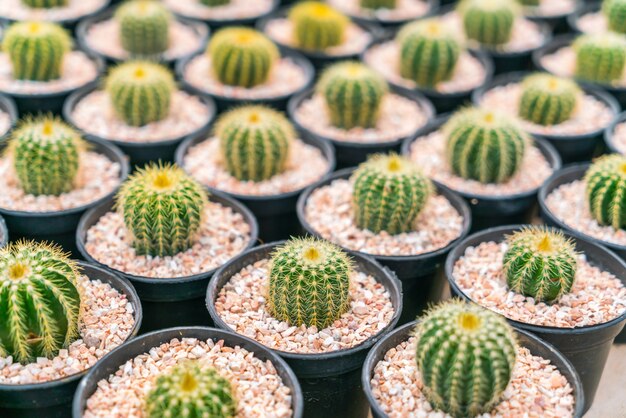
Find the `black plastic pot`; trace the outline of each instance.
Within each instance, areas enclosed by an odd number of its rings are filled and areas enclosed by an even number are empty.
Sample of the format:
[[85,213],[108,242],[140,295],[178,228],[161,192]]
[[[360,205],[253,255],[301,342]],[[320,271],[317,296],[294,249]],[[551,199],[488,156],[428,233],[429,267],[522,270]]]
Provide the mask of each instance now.
[[579,19],[583,16],[590,13],[595,13],[601,10],[601,1],[592,0],[594,1],[587,1],[579,5],[579,6],[575,12],[567,16],[567,22],[571,32],[579,34],[583,32],[580,28],[578,24]]
[[[76,106],[83,98],[97,89],[94,85],[75,92],[67,99],[63,107],[63,115],[64,119],[82,133],[85,138],[102,142],[109,142],[114,144],[118,147],[129,157],[131,166],[141,166],[151,161],[173,161],[176,148],[188,135],[203,135],[207,133],[217,113],[215,104],[211,98],[203,96],[198,96],[208,110],[209,115],[207,121],[200,127],[194,131],[181,136],[160,141],[150,142],[132,142],[102,137],[84,130],[77,126],[73,118],[73,112]],[[182,89],[190,93],[186,88]]]
[[[70,415],[72,398],[80,380],[89,372],[87,370],[67,377],[44,383],[17,385],[0,384],[0,416],[8,418],[31,418],[35,417],[48,418],[66,418]],[[139,299],[132,285],[126,280],[111,272],[88,263],[79,262],[80,269],[92,280],[99,280],[104,283],[108,283],[111,287],[124,294],[134,309],[135,323],[127,340],[132,340],[136,336],[142,321],[142,311]]]
[[[528,332],[517,329],[516,334],[519,345],[527,348],[534,355],[550,361],[568,381],[573,390],[573,395],[575,402],[574,418],[583,418],[584,395],[580,377],[567,359],[551,345]],[[373,418],[388,418],[388,414],[380,407],[372,392],[371,382],[376,365],[385,358],[386,353],[391,349],[396,347],[410,338],[418,322],[415,321],[395,330],[374,346],[367,356],[363,369],[362,380],[364,391],[370,405]]]
[[0,143],[6,140],[11,130],[15,125],[18,119],[18,113],[17,108],[14,101],[10,97],[0,93],[0,111],[9,115],[10,121],[10,126],[9,131],[5,132],[4,134],[0,133]]
[[254,354],[255,357],[265,362],[270,361],[282,381],[291,391],[293,418],[302,418],[303,400],[301,389],[293,371],[289,367],[285,361],[268,349],[248,338],[229,332],[212,328],[202,327],[181,327],[162,330],[143,335],[115,349],[102,359],[97,365],[93,367],[77,388],[72,407],[72,418],[82,418],[88,399],[97,390],[98,382],[116,373],[123,364],[139,355],[146,353],[151,349],[174,339],[191,338],[206,341],[210,339],[216,342],[223,340],[225,346],[233,347],[238,346]]
[[[78,23],[82,20],[96,15],[104,10],[108,7],[110,2],[114,3],[119,0],[111,0],[107,1],[99,7],[91,12],[81,15],[82,16],[66,19],[62,19],[51,21],[53,23],[59,24],[67,29],[71,32],[74,31]],[[15,19],[11,19],[4,17],[0,16],[0,21],[5,21],[9,23],[12,23],[16,21]]]
[[203,22],[214,30],[230,26],[254,26],[257,21],[273,13],[280,5],[280,0],[273,0],[271,8],[266,12],[256,16],[241,18],[219,19],[203,18],[193,15],[187,15],[173,11],[178,16]]
[[[152,278],[133,275],[112,268],[95,260],[87,251],[85,247],[87,231],[104,215],[113,210],[114,200],[110,197],[108,200],[86,212],[80,220],[75,237],[78,249],[84,258],[91,262],[99,265],[129,280],[134,286],[141,300],[145,318],[141,330],[142,334],[151,331],[175,326],[212,325],[206,311],[204,300],[207,285],[217,268],[212,270],[191,276],[175,278]],[[252,248],[256,244],[258,233],[258,228],[256,220],[250,211],[240,203],[220,193],[212,192],[209,198],[210,200],[231,208],[236,212],[241,214],[250,227],[250,241],[245,249]]]
[[4,219],[0,215],[0,248],[4,247],[8,244],[9,240],[9,232]]
[[575,6],[571,11],[564,13],[554,15],[546,16],[538,14],[532,6],[524,8],[524,14],[526,19],[541,24],[545,24],[550,29],[552,33],[557,34],[568,32],[569,27],[568,20],[571,16],[577,13],[583,5],[582,0],[577,0]]
[[613,140],[615,130],[616,126],[625,122],[626,122],[626,112],[622,112],[604,132],[604,141],[606,146],[611,153],[621,153],[616,146]]
[[347,15],[354,21],[360,23],[379,26],[386,30],[395,31],[400,27],[415,20],[428,18],[436,14],[439,8],[439,0],[425,0],[428,5],[428,11],[423,15],[415,17],[411,16],[403,19],[392,20],[384,19],[372,12],[370,16],[349,14]]
[[[0,208],[0,213],[5,219],[13,240],[22,238],[53,242],[61,245],[66,251],[70,251],[74,257],[79,257],[75,240],[75,232],[82,215],[91,208],[95,207],[113,196],[116,192],[117,188],[108,194],[88,204],[74,208],[53,212],[26,212]],[[120,184],[127,178],[129,171],[129,166],[126,158],[120,150],[112,144],[96,141],[89,141],[90,150],[103,155],[112,161],[120,165]],[[6,144],[0,144],[0,150],[4,149]]]
[[[355,253],[351,253],[356,268],[376,278],[389,292],[395,311],[390,323],[376,335],[354,348],[318,354],[299,354],[273,350],[287,362],[294,371],[302,386],[305,401],[304,418],[326,418],[330,417],[353,418],[363,418],[367,416],[367,404],[360,386],[360,370],[368,350],[372,346],[386,334],[392,330],[398,321],[402,310],[402,285],[390,270],[383,267],[371,258]],[[281,242],[275,242],[252,249],[231,260],[219,269],[209,284],[206,297],[207,308],[217,327],[232,330],[221,318],[215,308],[214,303],[221,289],[232,276],[247,266],[261,260],[269,258],[271,253]]]
[[[584,391],[585,406],[583,412],[587,412],[592,404],[614,339],[623,328],[626,320],[626,311],[620,316],[611,321],[601,324],[570,329],[545,326],[539,326],[508,319],[506,320],[515,328],[530,332],[554,346],[558,350],[570,361],[580,376]],[[522,225],[515,225],[489,229],[472,235],[459,244],[448,256],[445,266],[446,275],[453,295],[458,296],[466,300],[470,300],[457,285],[452,275],[454,265],[465,252],[467,248],[489,241],[500,242],[504,241],[506,236],[520,229]],[[626,285],[626,264],[614,253],[597,243],[584,239],[565,231],[565,236],[574,240],[577,251],[585,254],[587,261],[591,264],[613,274]]]
[[[604,135],[606,127],[585,134],[573,135],[553,135],[530,132],[534,137],[538,137],[543,139],[550,143],[558,152],[564,164],[572,162],[584,161],[588,161],[602,152]],[[488,85],[475,91],[472,98],[475,105],[479,105],[485,93],[494,88],[503,86],[514,83],[519,83],[527,76],[531,74],[527,72],[512,73],[503,74],[497,77]],[[614,98],[605,92],[583,84],[581,87],[585,94],[591,96],[608,107],[616,117],[620,111],[620,106]]]
[[[264,195],[260,196],[231,193],[220,191],[243,203],[255,216],[259,225],[259,239],[263,242],[270,242],[280,240],[299,235],[300,231],[300,225],[296,212],[296,203],[304,188],[277,195]],[[309,135],[301,131],[299,136],[303,142],[319,149],[328,163],[328,168],[324,178],[335,169],[335,157],[332,145]],[[176,162],[179,166],[184,168],[184,162],[188,149],[206,140],[206,135],[186,138],[176,151]]]

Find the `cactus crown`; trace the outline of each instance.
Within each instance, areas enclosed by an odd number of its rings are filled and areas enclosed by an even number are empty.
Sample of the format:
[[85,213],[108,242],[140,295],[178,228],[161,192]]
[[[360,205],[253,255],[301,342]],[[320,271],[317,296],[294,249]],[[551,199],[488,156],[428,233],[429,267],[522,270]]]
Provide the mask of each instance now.
[[237,411],[237,403],[229,380],[219,375],[215,369],[207,367],[202,367],[193,361],[186,361],[175,366],[171,370],[160,375],[157,379],[154,386],[147,395],[145,407],[145,414],[147,418],[173,418],[178,417],[201,418],[234,418]]
[[576,53],[575,76],[583,80],[600,83],[609,84],[622,79],[626,68],[626,36],[608,32],[610,33],[590,34],[582,35],[576,39],[573,46]]
[[305,1],[296,5],[290,10],[289,19],[293,24],[293,40],[298,47],[309,50],[323,50],[335,46],[340,45],[344,42],[345,32],[350,21],[347,17],[330,6],[321,2],[313,1]]
[[293,326],[315,326],[320,330],[330,325],[349,309],[349,298],[350,276],[353,266],[351,259],[338,247],[331,243],[313,238],[293,238],[286,243],[277,248],[272,255],[270,266],[268,309],[272,316]]
[[601,225],[610,225],[617,229],[626,228],[626,157],[618,154],[614,154],[598,158],[591,166],[585,175],[586,191],[590,211],[594,219]]
[[485,46],[490,47],[495,47],[507,43],[511,37],[514,22],[520,12],[518,5],[512,0],[463,0],[460,4],[458,9],[462,17],[464,29],[467,38],[476,41]]
[[56,246],[32,241],[19,241],[0,250],[0,327],[3,331],[0,335],[0,357],[13,356],[14,360],[26,364],[40,357],[53,358],[63,348],[69,346],[78,336],[78,325],[80,310],[80,294],[77,282],[78,271],[75,263]]
[[570,119],[576,108],[581,92],[576,83],[568,79],[558,77],[548,74],[535,74],[525,78],[522,84],[522,92],[519,104],[519,116],[523,119],[537,124],[546,126],[559,124]]
[[122,46],[129,54],[136,56],[151,57],[161,54],[167,50],[169,46],[169,29],[172,18],[170,13],[166,7],[160,2],[151,0],[132,0],[126,2],[118,8],[115,14],[115,18],[119,22],[120,28],[120,38]]
[[430,309],[416,327],[416,361],[424,386],[423,393],[432,405],[456,418],[474,417],[491,410],[499,401],[510,380],[515,363],[517,351],[517,343],[512,329],[502,317],[477,305],[464,303],[458,300],[453,300]]
[[397,0],[360,0],[360,4],[361,8],[368,9],[376,10],[381,9],[395,9],[397,5]]
[[612,31],[623,34],[626,34],[626,0],[605,0],[602,4],[602,10],[607,19],[609,29]]
[[69,0],[22,0],[21,2],[28,7],[33,8],[43,9],[47,9],[67,6],[69,4]]

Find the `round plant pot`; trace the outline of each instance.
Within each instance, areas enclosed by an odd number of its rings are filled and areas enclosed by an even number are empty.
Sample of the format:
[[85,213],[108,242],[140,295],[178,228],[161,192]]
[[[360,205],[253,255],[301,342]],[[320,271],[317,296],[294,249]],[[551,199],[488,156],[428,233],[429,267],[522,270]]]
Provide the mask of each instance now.
[[[299,235],[301,231],[296,211],[296,204],[300,195],[305,188],[275,195],[247,195],[232,193],[222,190],[217,191],[226,194],[242,203],[254,214],[259,226],[259,239],[263,242],[270,242],[280,240]],[[324,178],[335,169],[335,157],[332,145],[314,137],[301,130],[299,136],[303,142],[320,150],[323,156],[328,163],[328,168]],[[189,149],[206,140],[206,135],[197,135],[188,138],[180,144],[176,151],[175,161],[180,167],[184,167],[184,161]],[[212,192],[217,189],[209,187]]]
[[[108,7],[110,3],[114,3],[119,0],[106,0],[101,6],[94,10],[78,17],[68,18],[55,20],[50,22],[58,24],[69,30],[67,31],[73,32],[80,21],[87,18],[94,16],[100,13]],[[23,19],[13,19],[2,16],[0,16],[0,20],[7,21],[5,22],[12,23]],[[42,18],[33,18],[33,20],[37,20]]]
[[[388,290],[395,311],[390,323],[377,334],[354,348],[318,354],[302,354],[273,350],[272,351],[283,358],[294,371],[302,386],[304,398],[304,418],[327,417],[362,418],[367,416],[367,404],[360,385],[360,370],[368,350],[397,324],[402,310],[402,286],[394,274],[371,258],[357,253],[351,253],[356,269],[371,275]],[[223,321],[215,308],[215,303],[220,291],[232,276],[247,266],[261,260],[270,258],[273,250],[284,242],[274,242],[249,250],[228,262],[219,269],[209,284],[206,296],[206,305],[213,321],[219,328],[231,330],[228,324]]]
[[[31,418],[35,417],[56,418],[66,418],[70,415],[72,398],[80,380],[87,374],[88,369],[79,373],[60,379],[42,383],[17,385],[0,384],[0,416],[15,418]],[[94,265],[79,261],[78,264],[81,270],[92,280],[98,280],[109,285],[116,290],[125,295],[129,303],[133,306],[135,322],[127,341],[132,339],[136,336],[141,324],[143,315],[138,295],[132,285],[126,280],[111,272]]]
[[614,135],[616,127],[621,124],[626,122],[626,112],[623,112],[617,116],[617,117],[613,122],[604,132],[604,141],[606,146],[611,153],[618,153],[625,154],[619,150],[614,141]]
[[[614,339],[623,328],[626,320],[626,311],[622,315],[608,322],[600,324],[575,328],[562,328],[533,325],[509,319],[506,320],[514,327],[531,333],[551,344],[565,356],[572,364],[580,376],[584,392],[585,405],[583,412],[587,412],[592,404]],[[448,256],[445,266],[446,275],[453,295],[458,296],[466,300],[470,300],[458,286],[455,281],[452,274],[455,263],[462,257],[467,248],[489,241],[500,242],[504,241],[507,236],[523,227],[518,225],[488,229],[470,236],[458,245]],[[575,244],[576,251],[584,253],[589,263],[611,273],[626,285],[626,264],[615,254],[597,243],[584,239],[565,231],[564,235],[568,238],[572,238]]]
[[[603,147],[604,134],[606,127],[604,127],[588,133],[576,135],[556,135],[528,132],[534,136],[543,139],[552,145],[558,152],[564,164],[572,162],[583,161],[589,161],[593,156],[598,154]],[[503,74],[494,78],[490,84],[475,91],[472,98],[474,104],[479,106],[485,93],[497,87],[501,87],[513,83],[519,83],[527,76],[531,74],[527,72],[512,73]],[[586,85],[581,86],[584,93],[603,103],[616,117],[620,111],[620,106],[614,98],[605,92]]]
[[8,131],[4,133],[5,134],[0,133],[0,143],[6,140],[10,134],[11,130],[15,125],[18,119],[18,113],[17,108],[14,101],[8,96],[0,93],[0,112],[8,114],[10,121],[10,127]]
[[[88,204],[73,208],[54,212],[29,212],[0,208],[0,213],[5,219],[14,241],[21,238],[53,242],[61,245],[65,251],[71,252],[74,257],[80,257],[78,251],[75,240],[75,233],[81,217],[88,210],[101,204],[116,193],[119,186],[108,194]],[[123,153],[115,146],[106,142],[94,141],[89,141],[90,150],[103,155],[120,166],[120,184],[127,178],[129,171],[129,164]],[[5,149],[6,144],[0,144],[0,150]]]
[[[210,319],[206,312],[204,297],[207,285],[217,268],[212,270],[191,276],[172,278],[156,278],[137,276],[117,270],[97,261],[87,251],[85,247],[87,232],[103,216],[114,209],[114,198],[109,199],[85,213],[80,220],[75,237],[78,249],[84,258],[129,280],[134,286],[141,300],[145,318],[141,329],[141,333],[174,326],[205,325],[211,325]],[[250,227],[250,241],[245,249],[253,247],[257,241],[258,231],[257,223],[251,212],[244,206],[235,200],[216,192],[211,192],[209,200],[231,208],[232,210],[241,214]]]
[[4,247],[8,244],[9,240],[9,233],[5,220],[0,215],[0,248]]
[[[567,380],[573,389],[573,394],[575,401],[574,418],[579,418],[583,417],[584,397],[582,385],[579,377],[576,371],[565,357],[551,345],[530,333],[524,330],[516,329],[517,344],[527,348],[533,355],[538,356],[550,361]],[[365,361],[362,374],[362,382],[366,397],[370,405],[373,418],[388,418],[388,414],[381,408],[373,394],[371,383],[376,365],[385,359],[385,355],[388,351],[406,341],[411,337],[418,322],[414,321],[399,328],[388,334],[371,349]]]
[[206,341],[210,339],[216,342],[223,340],[225,346],[233,347],[237,346],[253,353],[255,357],[266,362],[270,361],[284,384],[290,389],[292,398],[291,405],[293,413],[293,418],[302,418],[303,404],[303,397],[297,378],[284,360],[263,346],[248,338],[233,333],[206,327],[180,327],[156,331],[139,337],[115,349],[101,360],[97,365],[93,367],[77,388],[72,407],[72,418],[82,418],[89,397],[97,390],[100,381],[116,373],[123,364],[139,355],[146,353],[151,349],[174,339],[193,338]]
[[242,18],[226,18],[222,19],[212,18],[203,18],[193,15],[175,11],[172,11],[174,14],[182,18],[201,21],[214,30],[230,26],[254,26],[257,21],[270,15],[280,6],[281,0],[272,0],[272,6],[268,11],[258,15]]
[[583,5],[583,0],[576,0],[574,8],[568,12],[548,16],[539,14],[531,7],[525,7],[524,12],[525,18],[536,23],[548,25],[547,26],[553,34],[559,34],[568,32],[569,28],[568,22],[569,18],[577,13]]
[[595,13],[601,10],[601,1],[594,0],[590,1],[588,0],[578,5],[579,6],[575,12],[567,16],[567,22],[571,32],[578,34],[583,33],[578,24],[580,18],[585,15],[591,13]]
[[407,17],[403,19],[386,19],[374,13],[369,16],[364,15],[346,14],[355,22],[367,25],[376,25],[387,31],[395,31],[402,26],[408,23],[416,20],[423,19],[433,16],[438,12],[440,0],[424,0],[428,5],[428,11],[423,15],[419,16]]

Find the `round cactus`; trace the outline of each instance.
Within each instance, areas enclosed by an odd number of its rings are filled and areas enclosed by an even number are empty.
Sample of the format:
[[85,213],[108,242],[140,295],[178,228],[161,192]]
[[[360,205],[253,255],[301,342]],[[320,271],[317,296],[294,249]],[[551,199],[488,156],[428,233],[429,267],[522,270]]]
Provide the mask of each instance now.
[[576,83],[568,79],[561,78],[546,74],[538,74],[527,77],[522,84],[522,92],[519,104],[519,116],[523,119],[541,125],[548,126],[560,124],[570,119],[575,110],[581,93]]
[[552,302],[571,290],[575,279],[576,267],[576,254],[573,243],[559,231],[540,227],[530,227],[517,232],[507,238],[508,248],[503,259],[503,273],[511,290],[522,295],[533,297],[537,302]]
[[340,45],[344,42],[345,33],[349,22],[348,18],[330,6],[321,2],[309,1],[304,1],[293,7],[289,14],[289,19],[292,23],[294,27],[293,32],[293,41],[298,47],[309,50],[324,50],[328,48]]
[[518,14],[518,7],[514,0],[463,0],[459,7],[459,10],[462,16],[464,30],[467,38],[478,42],[483,45],[490,47],[495,47],[507,43],[511,38],[514,22]]
[[289,120],[282,114],[272,109],[260,106],[248,106],[233,110],[223,115],[218,122],[215,135],[219,138],[221,152],[228,172],[235,178],[245,181],[259,181],[266,180],[284,171],[289,151],[290,143],[295,137],[295,132]]
[[518,1],[522,6],[531,7],[536,7],[540,5],[541,4],[541,0],[518,0]]
[[498,404],[511,378],[517,356],[517,345],[513,331],[504,318],[477,305],[465,303],[457,300],[453,300],[432,308],[418,324],[416,331],[416,361],[424,387],[422,391],[433,407],[443,411],[456,418],[474,417],[489,411]]
[[521,165],[528,137],[513,121],[503,115],[499,115],[493,112],[476,108],[469,108],[460,111],[451,117],[444,127],[444,132],[447,139],[446,151],[448,162],[454,174],[467,179],[471,179],[486,183],[500,183],[504,182],[514,175]]
[[594,219],[601,225],[609,225],[616,229],[626,228],[626,157],[616,154],[602,157],[595,161],[588,170],[585,176],[586,190],[590,211]]
[[454,33],[437,18],[432,18],[408,24],[398,33],[397,40],[400,47],[400,73],[404,78],[414,81],[418,86],[433,88],[440,82],[448,80],[453,76],[461,51],[461,46]]
[[26,364],[33,362],[39,357],[52,358],[62,349],[68,346],[78,337],[80,306],[80,295],[77,279],[78,273],[76,264],[57,247],[42,243],[20,241],[0,250],[0,330],[0,357],[12,356],[15,361]]
[[203,212],[207,202],[207,194],[201,185],[187,175],[178,167],[166,164],[151,164],[142,169],[137,170],[122,186],[117,196],[117,206],[124,218],[124,222],[132,238],[132,244],[138,255],[160,256],[174,255],[189,249],[194,243],[202,221]]
[[270,261],[270,272],[268,306],[269,312],[276,318],[293,326],[316,326],[319,330],[327,327],[349,310],[349,292],[352,261],[340,248],[328,242],[312,238],[299,239],[293,238],[275,250]]
[[582,35],[574,42],[573,47],[576,53],[575,76],[586,81],[609,84],[620,80],[623,78],[626,67],[626,36],[610,33],[604,33],[602,34],[596,34]]
[[158,64],[140,61],[133,61],[120,64],[112,70],[106,80],[106,90],[116,114],[130,126],[143,126],[149,123],[159,121],[167,117],[169,113],[172,93],[176,88],[173,75],[168,69]]
[[376,10],[381,9],[395,9],[397,5],[397,0],[360,0],[360,4],[361,8]]
[[47,9],[65,7],[69,5],[69,0],[22,0],[22,3],[28,7],[33,8]]
[[609,29],[615,32],[619,33],[626,34],[626,0],[605,0],[602,5],[602,10],[606,17],[608,22]]
[[210,57],[212,70],[216,78],[223,84],[249,88],[265,83],[268,79],[275,64],[280,57],[278,49],[272,41],[260,32],[252,29],[241,27],[230,27],[219,31],[212,39],[207,50]]
[[386,231],[391,234],[397,234],[413,230],[416,217],[423,208],[432,190],[432,186],[429,180],[419,169],[415,164],[406,158],[394,154],[386,155],[379,154],[372,157],[366,162],[360,165],[352,176],[353,186],[353,194],[352,198],[355,222],[360,229],[367,229],[376,233]]
[[174,418],[178,417],[197,418],[235,418],[237,410],[237,403],[229,380],[219,375],[215,368],[201,367],[195,362],[191,361],[186,361],[159,375],[153,387],[148,393],[145,404],[145,418]]
[[61,26],[52,23],[42,22],[19,22],[13,24],[7,29],[2,44],[2,49],[7,53],[11,63],[13,77],[18,80],[39,81],[43,82],[60,79],[62,72],[65,54],[71,49],[72,43],[70,36]]
[[171,16],[167,8],[158,1],[146,0],[131,0],[119,7],[115,14],[115,19],[119,22],[121,46],[132,55],[139,56],[153,56],[161,54],[167,50],[169,46],[169,31]]
[[216,7],[223,6],[229,4],[230,4],[230,0],[200,0],[203,5],[210,7]]

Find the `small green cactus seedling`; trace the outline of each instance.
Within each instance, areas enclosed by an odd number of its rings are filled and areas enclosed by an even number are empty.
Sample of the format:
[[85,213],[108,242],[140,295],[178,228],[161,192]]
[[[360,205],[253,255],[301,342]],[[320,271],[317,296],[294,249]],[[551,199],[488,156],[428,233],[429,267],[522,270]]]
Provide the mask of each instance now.
[[478,42],[488,47],[495,47],[507,43],[511,38],[514,22],[519,13],[519,7],[514,0],[464,0],[460,3],[459,10],[462,16],[464,30],[467,38]]
[[521,165],[528,138],[524,131],[519,128],[514,121],[504,116],[491,111],[477,108],[469,108],[460,111],[451,117],[444,127],[444,133],[447,139],[446,151],[448,162],[454,174],[467,179],[471,179],[486,183],[503,183],[516,173]]
[[626,0],[605,0],[602,5],[602,10],[607,19],[609,29],[612,31],[623,34],[626,34]]
[[216,134],[220,142],[220,149],[228,172],[235,178],[245,181],[259,181],[266,180],[284,171],[291,141],[295,138],[295,132],[289,120],[280,112],[261,106],[245,106],[231,111],[223,115],[217,123]]
[[613,33],[602,33],[600,34],[592,34],[582,35],[574,42],[573,47],[576,53],[575,76],[583,80],[600,83],[609,84],[613,83],[622,79],[626,68],[626,36]]
[[270,261],[270,269],[268,308],[270,313],[276,318],[293,326],[316,326],[319,330],[327,327],[349,310],[349,292],[352,261],[340,248],[328,242],[312,238],[293,238],[275,250]]
[[352,198],[355,222],[360,229],[367,229],[376,233],[386,231],[391,234],[397,234],[414,230],[414,221],[423,208],[432,191],[432,186],[429,180],[414,163],[408,159],[395,154],[387,155],[378,154],[372,157],[366,162],[360,165],[352,176],[353,188],[353,194]]
[[229,4],[230,4],[230,0],[200,0],[203,5],[210,7],[216,7],[223,6]]
[[7,54],[11,62],[13,77],[18,80],[37,81],[44,82],[59,79],[62,73],[65,54],[70,51],[72,44],[69,34],[60,26],[52,23],[42,22],[19,22],[13,24],[7,29],[2,44],[2,48]]
[[294,27],[293,31],[294,43],[299,47],[308,50],[315,50],[322,51],[328,48],[340,45],[344,42],[345,33],[349,22],[348,18],[330,6],[321,2],[311,1],[305,1],[298,4],[292,8],[289,14],[289,19],[292,23]]
[[517,356],[517,344],[513,330],[502,317],[477,305],[454,300],[435,307],[425,314],[416,329],[416,361],[424,387],[422,391],[433,407],[449,414],[455,418],[474,417],[490,411],[500,402],[503,393],[511,378]]
[[105,88],[116,114],[130,126],[143,126],[149,123],[159,121],[167,117],[170,110],[171,97],[176,88],[173,75],[167,68],[155,63],[139,61],[131,61],[119,65],[112,70],[106,80]]
[[181,168],[167,164],[150,164],[143,169],[136,171],[122,186],[117,196],[117,206],[124,218],[124,222],[131,235],[133,247],[139,255],[164,256],[177,254],[190,248],[194,243],[203,218],[203,212],[207,202],[207,194],[201,185],[185,174]]
[[249,28],[239,27],[230,27],[219,31],[212,39],[207,50],[210,57],[212,70],[217,79],[223,84],[247,88],[251,88],[264,83],[267,81],[275,64],[280,57],[278,49],[272,41],[260,32]]
[[65,7],[69,4],[69,0],[22,0],[22,3],[28,7],[33,8],[45,9]]
[[169,33],[170,23],[172,18],[170,13],[164,5],[157,1],[149,0],[131,0],[119,7],[115,14],[115,19],[119,22],[121,46],[131,55],[147,57],[154,56],[164,53],[169,48]]
[[586,190],[587,197],[589,204],[589,208],[594,219],[601,225],[609,225],[616,229],[626,228],[626,157],[618,154],[614,154],[602,157],[595,161],[588,170],[585,176]]
[[360,0],[360,6],[365,9],[371,9],[375,10],[380,9],[395,9],[397,5],[397,0]]
[[523,295],[532,297],[538,302],[553,302],[571,290],[575,279],[576,267],[576,254],[573,243],[559,231],[540,227],[530,227],[517,232],[507,237],[508,247],[503,259],[503,272],[510,290]]
[[202,367],[193,361],[186,361],[158,376],[153,388],[148,393],[145,404],[145,418],[235,418],[237,410],[237,401],[233,393],[233,389],[229,380],[219,375],[215,369],[208,367]]
[[562,123],[570,119],[576,108],[581,92],[576,83],[568,79],[561,78],[547,74],[537,74],[527,77],[522,84],[522,92],[519,104],[519,116],[523,119],[540,125],[549,126]]
[[25,364],[35,361],[38,357],[53,358],[62,349],[70,345],[78,336],[78,328],[80,309],[80,295],[77,279],[78,272],[76,264],[72,261],[57,247],[42,243],[21,241],[0,250],[0,330],[0,357],[12,356],[15,361]]

